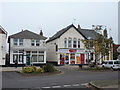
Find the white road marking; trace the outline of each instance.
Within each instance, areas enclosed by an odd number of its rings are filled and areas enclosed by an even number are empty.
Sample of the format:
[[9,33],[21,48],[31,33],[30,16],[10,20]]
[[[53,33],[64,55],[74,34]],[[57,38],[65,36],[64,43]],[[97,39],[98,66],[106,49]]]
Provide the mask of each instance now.
[[41,87],[44,88],[52,88],[50,87]]
[[65,87],[71,87],[71,85],[62,85]]
[[89,84],[87,83],[83,83],[85,84],[80,84],[84,86],[87,85]]
[[80,86],[80,84],[74,84],[71,86]]
[[52,88],[61,88],[61,86],[52,86]]

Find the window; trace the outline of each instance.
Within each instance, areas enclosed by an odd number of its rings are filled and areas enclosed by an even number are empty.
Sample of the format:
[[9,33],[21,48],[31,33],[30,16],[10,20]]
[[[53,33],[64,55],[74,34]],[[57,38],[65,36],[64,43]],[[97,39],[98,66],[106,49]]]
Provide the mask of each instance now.
[[78,48],[80,48],[80,39],[78,39]]
[[14,39],[14,45],[17,46],[18,44],[18,39]]
[[18,61],[18,54],[14,54],[13,57],[13,62]]
[[32,55],[33,62],[37,62],[37,55]]
[[73,48],[76,48],[77,47],[76,43],[77,45],[77,39],[75,37],[73,40]]
[[40,44],[40,40],[36,40],[36,46],[39,46]]
[[109,64],[113,64],[113,61],[109,61]]
[[72,46],[72,39],[70,37],[68,40],[68,48],[71,48]]
[[23,39],[19,39],[19,45],[22,46],[23,44]]
[[31,42],[31,46],[35,46],[35,40],[32,39]]
[[19,62],[23,62],[23,55],[21,54],[19,54]]
[[67,38],[65,38],[64,41],[64,48],[67,48]]
[[44,62],[44,55],[39,55],[38,58],[38,62]]

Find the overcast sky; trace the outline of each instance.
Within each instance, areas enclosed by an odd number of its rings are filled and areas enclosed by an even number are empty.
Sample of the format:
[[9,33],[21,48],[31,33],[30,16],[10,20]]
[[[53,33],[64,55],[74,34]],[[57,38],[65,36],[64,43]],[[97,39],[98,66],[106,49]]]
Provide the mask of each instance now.
[[[77,26],[79,23],[81,27],[81,28],[86,29],[86,28],[91,29],[93,24],[96,25],[101,24],[107,27],[110,32],[108,34],[112,36],[116,44],[118,43],[118,3],[116,2],[1,2],[0,5],[0,23],[7,31],[9,36],[10,35],[16,33],[22,30],[22,29],[26,30],[25,29],[32,31],[36,33],[39,33],[41,29],[43,30],[44,34],[46,37],[50,37],[58,31],[67,26],[73,23],[73,24]],[[110,28],[111,30],[111,31],[109,30]]]

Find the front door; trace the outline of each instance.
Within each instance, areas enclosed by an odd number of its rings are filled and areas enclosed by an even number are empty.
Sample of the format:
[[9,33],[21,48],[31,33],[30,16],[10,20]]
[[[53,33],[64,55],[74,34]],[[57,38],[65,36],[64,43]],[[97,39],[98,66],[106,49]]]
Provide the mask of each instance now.
[[84,54],[81,54],[81,64],[84,64]]

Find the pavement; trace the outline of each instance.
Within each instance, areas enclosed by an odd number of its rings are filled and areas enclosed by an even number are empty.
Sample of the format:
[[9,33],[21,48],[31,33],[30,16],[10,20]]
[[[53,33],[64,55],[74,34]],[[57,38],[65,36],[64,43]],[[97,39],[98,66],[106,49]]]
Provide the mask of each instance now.
[[21,71],[22,69],[22,67],[16,67],[18,68],[14,67],[0,67],[0,72],[9,71]]

